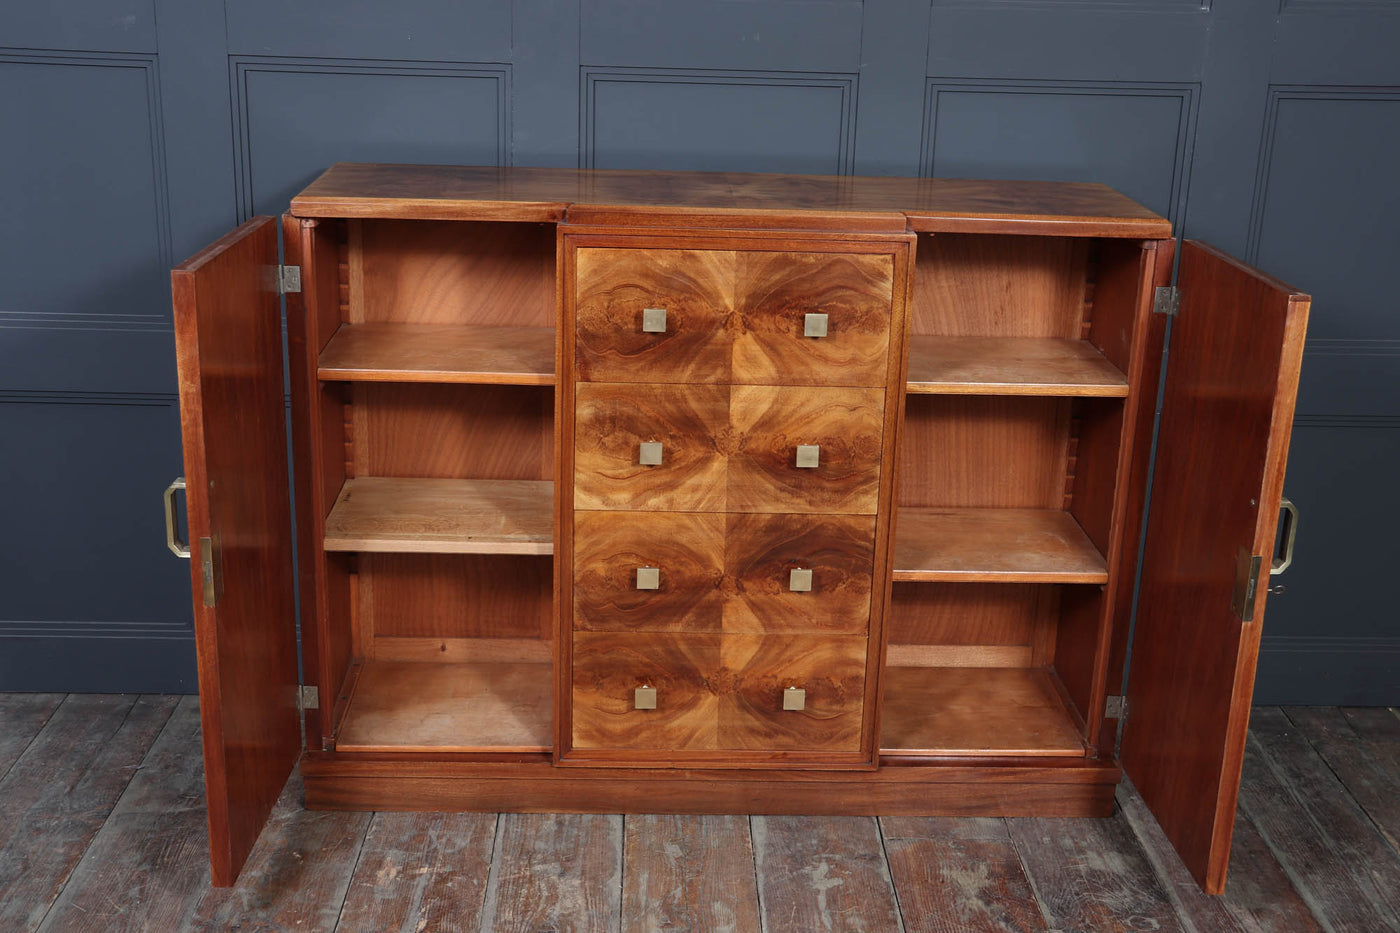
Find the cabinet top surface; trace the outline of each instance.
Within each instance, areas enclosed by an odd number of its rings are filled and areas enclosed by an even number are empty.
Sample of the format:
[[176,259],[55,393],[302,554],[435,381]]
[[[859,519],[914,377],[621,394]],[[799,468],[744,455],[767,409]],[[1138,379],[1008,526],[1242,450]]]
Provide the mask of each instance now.
[[293,199],[290,213],[302,217],[379,218],[590,223],[695,226],[755,226],[790,229],[835,229],[896,232],[993,233],[1156,238],[1171,237],[1171,222],[1105,185],[1087,183],[699,172],[672,172],[476,166],[436,166],[336,163]]

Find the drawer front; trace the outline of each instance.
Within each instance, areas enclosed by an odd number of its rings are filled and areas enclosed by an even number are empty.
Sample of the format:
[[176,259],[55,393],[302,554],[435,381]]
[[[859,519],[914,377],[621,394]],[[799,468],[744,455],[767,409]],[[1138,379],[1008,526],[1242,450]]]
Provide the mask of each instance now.
[[729,251],[635,248],[581,248],[576,251],[576,366],[580,380],[605,382],[726,383],[730,381],[731,336],[727,330],[733,303],[735,252]]
[[[882,389],[806,387],[733,386],[730,393],[729,416],[732,451],[727,468],[727,508],[736,512],[802,512],[875,514],[878,507],[885,395]],[[799,466],[805,453],[809,465],[814,455],[816,466]]]
[[[579,512],[575,515],[573,559],[574,628],[581,630],[652,632],[720,632],[724,610],[724,516],[719,513],[628,512]],[[639,573],[655,569],[654,579]]]
[[723,622],[724,632],[864,634],[868,631],[873,576],[875,515],[729,514],[725,540],[725,593]]
[[741,384],[824,385],[881,387],[887,384],[895,260],[890,254],[859,254],[748,251],[737,253],[735,294],[736,328],[732,356],[732,382]]
[[[716,751],[855,752],[860,750],[867,640],[860,636],[799,636],[619,634],[575,633],[572,698],[572,746],[578,750]],[[636,709],[637,687],[655,689],[654,709]],[[789,687],[802,692],[800,708],[784,709]]]
[[[574,435],[574,509],[648,509],[678,511],[721,511],[725,504],[726,458],[719,445],[727,433],[729,388],[725,386],[638,386],[580,383],[576,387]],[[642,444],[661,446],[643,449]],[[643,459],[660,461],[648,465]]]

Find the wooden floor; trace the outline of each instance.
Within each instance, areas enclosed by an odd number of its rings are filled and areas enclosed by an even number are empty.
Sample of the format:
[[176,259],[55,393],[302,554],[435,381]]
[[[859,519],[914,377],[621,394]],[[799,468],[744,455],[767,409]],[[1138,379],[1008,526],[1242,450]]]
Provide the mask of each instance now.
[[354,931],[748,931],[1195,930],[1400,930],[1400,716],[1387,709],[1255,709],[1227,895],[1204,897],[1189,879],[1130,787],[1120,789],[1118,813],[1108,820],[729,817],[316,813],[299,809],[299,782],[292,780],[236,889],[209,889],[196,700],[172,696],[0,695],[0,930],[103,931],[259,930]]

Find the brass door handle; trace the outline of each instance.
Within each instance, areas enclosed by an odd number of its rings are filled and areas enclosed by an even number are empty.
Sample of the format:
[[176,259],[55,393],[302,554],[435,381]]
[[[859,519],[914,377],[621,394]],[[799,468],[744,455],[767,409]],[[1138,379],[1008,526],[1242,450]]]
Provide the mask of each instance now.
[[645,566],[636,569],[636,589],[641,590],[659,590],[659,567]]
[[648,685],[643,685],[634,689],[634,709],[641,710],[651,710],[657,708],[657,691],[655,687]]
[[791,569],[789,579],[789,589],[793,592],[810,592],[813,587],[813,571],[810,569]]
[[663,448],[661,442],[639,442],[638,465],[661,465],[663,461]]
[[782,700],[782,708],[786,711],[801,711],[805,709],[805,689],[794,686],[789,686],[783,691]]
[[665,333],[667,329],[667,312],[665,308],[643,308],[642,331],[646,333]]
[[177,557],[189,559],[191,555],[189,544],[181,540],[178,535],[177,519],[175,508],[175,496],[176,490],[186,490],[186,481],[183,476],[175,479],[165,490],[163,495],[166,533],[166,543],[169,550]]
[[795,462],[796,468],[803,468],[814,469],[819,467],[820,451],[819,445],[799,445],[796,447]]
[[804,319],[804,337],[819,338],[826,337],[828,333],[828,315],[824,313],[806,313]]
[[1282,557],[1275,555],[1271,562],[1270,575],[1280,575],[1289,568],[1293,562],[1298,516],[1298,509],[1287,497],[1283,497],[1281,501],[1282,517],[1284,524],[1281,547],[1283,552]]

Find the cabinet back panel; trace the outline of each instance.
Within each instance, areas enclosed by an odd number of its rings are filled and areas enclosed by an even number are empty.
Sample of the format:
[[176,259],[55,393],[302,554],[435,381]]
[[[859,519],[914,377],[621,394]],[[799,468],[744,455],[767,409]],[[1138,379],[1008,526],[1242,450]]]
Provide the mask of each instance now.
[[908,396],[899,465],[898,504],[905,507],[1061,508],[1064,501],[1071,405],[1069,399],[1036,397]]
[[[1017,661],[1011,666],[1048,662],[1054,650],[1060,586],[1042,584],[896,583],[893,587],[889,618],[889,643],[893,646],[1018,646],[1024,648],[1025,660]],[[907,656],[901,663],[912,664],[919,652],[904,651]],[[990,652],[991,657],[1013,660],[1012,653]],[[939,666],[960,666],[955,663],[939,662]]]
[[555,226],[548,224],[371,220],[348,222],[348,323],[408,323],[553,326],[555,305]]
[[1079,338],[1084,312],[1089,241],[1082,238],[940,234],[918,237],[911,328],[914,335]]
[[[502,639],[549,639],[552,631],[552,562],[548,556],[361,553],[359,557],[359,593],[361,628],[376,641],[398,637],[449,639],[479,638]],[[374,655],[372,644],[364,645],[367,654]]]
[[553,390],[549,387],[356,383],[353,389],[353,455],[355,476],[548,480],[553,479]]

